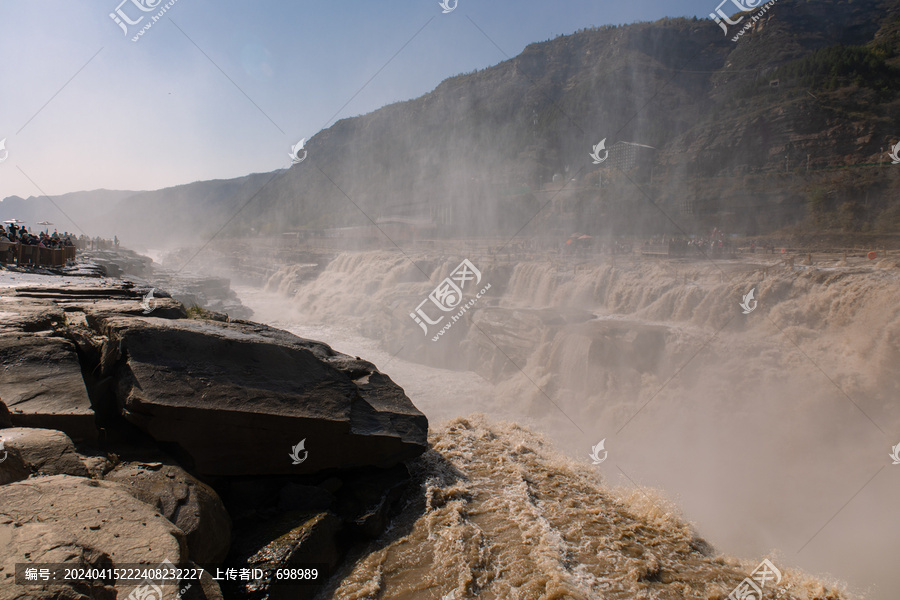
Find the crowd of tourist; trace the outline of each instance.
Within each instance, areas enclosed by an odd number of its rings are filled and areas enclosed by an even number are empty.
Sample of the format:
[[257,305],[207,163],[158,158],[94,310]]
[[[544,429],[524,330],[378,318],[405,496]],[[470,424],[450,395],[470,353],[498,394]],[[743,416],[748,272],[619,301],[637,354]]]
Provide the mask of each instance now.
[[74,240],[76,247],[81,250],[100,250],[119,249],[119,240],[116,236],[112,240],[99,237],[90,237],[83,235]]
[[61,236],[55,229],[52,235],[45,231],[40,232],[38,236],[29,232],[25,226],[19,227],[15,224],[9,224],[5,230],[0,229],[0,242],[15,243],[20,243],[24,245],[37,246],[49,248],[58,248],[76,245],[72,235],[65,231]]
[[0,242],[13,243],[20,243],[24,245],[36,246],[54,249],[73,246],[81,250],[110,249],[119,248],[119,241],[117,237],[111,240],[83,235],[79,236],[66,231],[60,234],[56,229],[50,235],[49,230],[41,231],[36,235],[32,233],[24,226],[19,226],[14,223],[9,223],[5,229],[0,226]]

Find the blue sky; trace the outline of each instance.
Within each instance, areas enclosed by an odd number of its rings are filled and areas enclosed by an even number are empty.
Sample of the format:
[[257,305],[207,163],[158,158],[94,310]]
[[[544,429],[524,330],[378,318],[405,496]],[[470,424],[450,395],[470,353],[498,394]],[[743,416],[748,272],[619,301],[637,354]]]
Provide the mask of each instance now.
[[[7,159],[0,164],[0,198],[96,189],[155,189],[198,180],[228,178],[290,166],[289,148],[301,138],[309,138],[338,119],[363,114],[393,102],[417,97],[434,89],[444,78],[496,64],[521,52],[525,45],[592,26],[650,21],[666,16],[707,16],[718,4],[709,0],[616,2],[575,0],[563,2],[459,0],[456,9],[444,15],[437,0],[304,0],[239,2],[232,0],[178,0],[134,43],[131,37],[171,0],[97,0],[74,2],[62,0],[0,0],[0,140],[6,138]],[[131,20],[144,19],[125,34],[109,15],[118,8]],[[135,4],[156,7],[144,13]]]

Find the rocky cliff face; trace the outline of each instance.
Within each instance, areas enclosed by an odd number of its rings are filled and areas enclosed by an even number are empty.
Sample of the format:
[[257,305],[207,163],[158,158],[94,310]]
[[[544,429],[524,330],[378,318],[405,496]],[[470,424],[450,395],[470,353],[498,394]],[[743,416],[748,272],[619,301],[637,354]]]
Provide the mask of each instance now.
[[[252,317],[252,311],[245,307],[232,289],[230,278],[210,276],[212,270],[205,265],[201,266],[195,262],[191,266],[195,269],[202,271],[203,275],[180,273],[181,263],[176,270],[167,269],[155,264],[150,258],[124,248],[119,248],[114,250],[97,250],[81,252],[81,256],[91,263],[101,267],[106,274],[112,277],[121,278],[134,284],[145,292],[154,289],[165,289],[167,294],[188,308],[196,306],[211,311],[224,313],[233,319],[248,319]],[[218,264],[220,271],[223,265]]]
[[[900,134],[897,17],[900,7],[894,0],[800,2],[779,0],[735,43],[712,20],[666,19],[657,22],[589,29],[528,46],[518,56],[481,71],[450,78],[424,96],[335,124],[308,141],[309,161],[278,178],[260,194],[259,228],[275,222],[321,225],[344,216],[336,210],[346,193],[369,215],[433,216],[440,207],[450,207],[448,217],[435,219],[439,235],[514,234],[540,212],[525,232],[574,231],[633,233],[671,231],[671,219],[686,230],[715,225],[755,236],[803,220],[816,193],[828,196],[821,213],[830,214],[848,201],[850,217],[826,224],[850,229],[895,227],[899,224],[889,211],[900,181],[885,152]],[[587,153],[604,138],[611,160],[594,166]],[[641,143],[655,149],[637,149],[631,160],[617,142]],[[340,184],[339,192],[315,167]]]
[[[189,318],[183,305],[166,296],[147,300],[130,284],[108,279],[81,281],[48,277],[42,282],[0,289],[0,440],[4,445],[0,478],[0,598],[115,598],[129,594],[141,582],[105,581],[32,585],[14,578],[17,564],[39,562],[86,568],[142,563],[152,568],[167,560],[177,565],[282,566],[314,561],[324,570],[334,568],[352,541],[379,534],[409,478],[404,463],[426,450],[428,421],[392,380],[367,361],[341,354],[326,345],[251,322]],[[217,582],[208,579],[189,585],[195,598],[221,598]],[[260,582],[231,590],[233,597],[266,597],[269,584]],[[304,586],[287,592],[301,598],[317,588]],[[168,587],[165,598],[174,598],[179,589]]]
[[[7,366],[0,380],[0,388],[14,424],[61,429],[77,441],[97,440],[99,430],[93,422],[107,423],[122,418],[156,440],[178,449],[197,471],[206,475],[309,474],[332,468],[354,468],[368,465],[391,466],[423,451],[428,422],[397,385],[370,363],[335,352],[329,346],[254,323],[188,319],[182,306],[170,298],[154,298],[149,306],[143,305],[141,295],[122,285],[61,288],[31,287],[0,292],[4,306],[2,355]],[[292,447],[305,438],[310,458],[295,466],[289,457]]]

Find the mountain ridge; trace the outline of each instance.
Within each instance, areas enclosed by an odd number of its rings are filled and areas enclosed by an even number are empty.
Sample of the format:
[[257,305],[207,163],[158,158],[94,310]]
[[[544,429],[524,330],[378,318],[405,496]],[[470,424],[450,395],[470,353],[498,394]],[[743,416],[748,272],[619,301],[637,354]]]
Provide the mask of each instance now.
[[[478,235],[548,235],[576,229],[595,234],[691,233],[715,226],[753,236],[792,226],[838,231],[885,232],[900,230],[900,208],[893,200],[900,185],[900,172],[885,169],[886,151],[900,135],[900,102],[889,99],[900,90],[900,4],[897,0],[829,1],[778,0],[736,43],[730,40],[751,14],[726,34],[710,19],[685,18],[585,29],[548,41],[529,44],[520,54],[485,69],[448,78],[426,94],[355,117],[341,119],[307,141],[308,159],[290,169],[223,180],[191,183],[123,198],[108,212],[121,224],[122,238],[146,238],[146,230],[156,231],[155,241],[183,241],[185,237],[279,232],[370,224],[402,215],[432,222],[435,237]],[[617,156],[606,164],[592,165],[588,152],[603,139]],[[136,198],[162,209],[148,215],[137,206]],[[636,142],[658,150],[637,152],[621,142]]]

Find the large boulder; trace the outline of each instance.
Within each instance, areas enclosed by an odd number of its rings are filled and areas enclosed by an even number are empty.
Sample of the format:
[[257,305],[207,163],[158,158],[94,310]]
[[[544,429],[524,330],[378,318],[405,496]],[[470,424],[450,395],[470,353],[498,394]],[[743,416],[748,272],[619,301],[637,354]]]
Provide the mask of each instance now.
[[100,583],[93,585],[86,582],[70,581],[59,581],[29,585],[16,584],[15,567],[17,563],[26,565],[51,564],[73,569],[108,568],[113,565],[107,554],[77,539],[76,535],[53,524],[35,522],[13,525],[4,517],[0,515],[0,600],[59,600],[63,599],[92,600],[116,600],[117,595],[115,587]]
[[177,466],[158,463],[123,463],[108,473],[104,479],[122,483],[134,497],[154,507],[185,533],[191,560],[201,564],[216,564],[224,560],[229,550],[231,535],[231,520],[221,500],[214,490]]
[[311,474],[327,469],[375,465],[386,467],[419,455],[426,448],[427,418],[411,404],[401,388],[369,363],[336,352],[327,345],[293,336],[289,333],[246,322],[225,323],[191,319],[170,320],[147,317],[131,317],[89,310],[86,318],[92,329],[105,339],[100,374],[117,380],[116,400],[123,416],[172,450],[195,471],[204,475]]
[[[11,483],[0,487],[0,542],[0,559],[1,577],[13,571],[16,563],[52,562],[68,562],[56,550],[62,545],[69,549],[71,555],[91,563],[104,558],[110,566],[140,564],[155,567],[167,560],[175,564],[184,564],[188,559],[184,533],[147,504],[134,498],[122,484],[65,475],[56,475]],[[3,593],[12,598],[29,597],[24,589],[20,589],[21,595],[15,595],[17,586],[6,578]],[[125,598],[140,582],[120,582],[115,586],[120,598]],[[167,586],[164,598],[172,599],[177,591],[174,586]]]
[[[49,475],[65,474],[89,478],[90,474],[80,455],[76,453],[72,441],[65,433],[55,430],[17,427],[0,430],[0,438],[6,451],[23,462],[33,474]],[[0,474],[4,465],[0,462]]]

